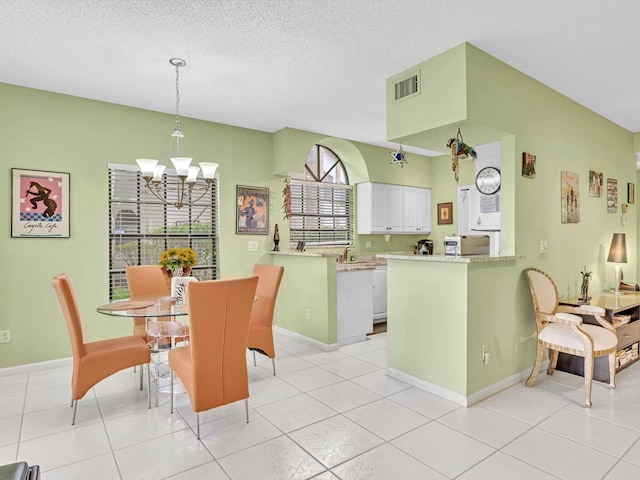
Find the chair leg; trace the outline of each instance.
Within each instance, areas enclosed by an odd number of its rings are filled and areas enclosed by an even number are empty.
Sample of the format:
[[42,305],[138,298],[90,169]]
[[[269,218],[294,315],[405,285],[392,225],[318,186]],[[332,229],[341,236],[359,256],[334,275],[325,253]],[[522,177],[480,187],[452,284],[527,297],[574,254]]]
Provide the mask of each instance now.
[[196,412],[197,428],[197,439],[200,439],[200,423],[199,412]]
[[592,380],[593,376],[594,360],[592,355],[588,354],[584,358],[584,371],[585,393],[586,396],[585,401],[585,406],[590,407],[592,406],[591,398]]
[[615,359],[616,355],[615,352],[609,355],[609,370],[610,380],[609,384],[611,389],[615,389],[616,385],[615,384],[615,372],[616,368],[615,365]]
[[253,355],[253,361],[255,367],[256,365],[256,355],[255,350],[252,351]]
[[151,406],[151,373],[150,375],[151,367],[151,363],[147,364],[147,380],[148,400],[148,407],[150,410]]
[[532,387],[535,382],[541,365],[543,353],[543,348],[539,343],[537,346],[536,357],[533,369],[529,377],[525,383],[527,387]]
[[556,350],[550,350],[551,353],[549,362],[549,366],[547,370],[547,374],[552,376],[556,369],[559,352]]
[[275,360],[276,359],[272,358],[273,374],[275,377],[276,375]]
[[140,372],[139,376],[140,376],[139,380],[140,384],[140,391],[144,390],[143,389],[143,371],[144,369],[142,365],[140,365]]
[[245,399],[245,405],[246,419],[246,423],[249,423],[249,410],[248,403],[248,399],[249,398]]
[[75,425],[76,413],[77,412],[78,400],[75,400],[74,403],[74,407],[72,421],[71,425]]
[[174,407],[174,373],[172,369],[170,367],[170,412],[173,413]]
[[73,395],[72,393],[70,407],[73,407],[74,406],[74,402]]

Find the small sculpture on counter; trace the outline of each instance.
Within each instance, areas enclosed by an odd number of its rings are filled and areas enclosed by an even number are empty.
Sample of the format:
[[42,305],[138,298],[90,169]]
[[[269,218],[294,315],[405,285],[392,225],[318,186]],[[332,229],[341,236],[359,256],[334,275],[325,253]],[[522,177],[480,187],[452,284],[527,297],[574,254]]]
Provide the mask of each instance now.
[[583,271],[580,272],[582,276],[581,294],[578,300],[578,304],[588,304],[591,298],[588,296],[589,280],[591,277],[592,272],[588,271],[585,266]]
[[280,251],[279,246],[280,237],[279,235],[278,224],[275,224],[274,234],[273,236],[274,246],[273,251]]

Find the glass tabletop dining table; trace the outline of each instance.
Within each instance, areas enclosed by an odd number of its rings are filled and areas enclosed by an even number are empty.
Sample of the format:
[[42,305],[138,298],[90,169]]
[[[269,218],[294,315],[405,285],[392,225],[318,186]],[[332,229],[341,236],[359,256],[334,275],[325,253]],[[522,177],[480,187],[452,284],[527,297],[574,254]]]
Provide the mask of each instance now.
[[114,301],[100,306],[96,308],[97,312],[108,315],[123,317],[135,317],[154,318],[172,316],[184,316],[188,315],[188,306],[185,304],[177,305],[173,302],[169,300],[164,300],[165,297],[145,300],[133,300],[129,299]]

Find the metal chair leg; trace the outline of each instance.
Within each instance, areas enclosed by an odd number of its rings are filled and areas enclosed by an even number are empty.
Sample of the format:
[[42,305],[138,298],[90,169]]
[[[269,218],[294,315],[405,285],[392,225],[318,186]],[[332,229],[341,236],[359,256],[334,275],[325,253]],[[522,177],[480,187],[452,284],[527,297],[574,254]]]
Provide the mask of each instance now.
[[140,391],[144,390],[143,389],[143,369],[144,371],[143,365],[140,365],[140,379],[139,377],[140,385]]
[[275,377],[276,375],[275,360],[276,359],[272,358],[273,374]]
[[174,373],[172,369],[170,369],[170,412],[173,413],[174,407]]
[[147,380],[148,400],[148,407],[150,410],[151,406],[151,373],[150,375],[151,367],[151,363],[147,364]]
[[200,425],[199,412],[196,412],[197,428],[197,439],[200,439]]
[[255,367],[256,365],[256,355],[255,350],[252,351],[253,355],[253,361]]
[[78,404],[78,400],[75,400],[74,403],[74,408],[73,412],[72,423],[70,424],[74,425],[75,423],[77,408]]
[[249,410],[248,403],[248,399],[249,398],[245,399],[245,403],[246,419],[246,423],[249,423]]

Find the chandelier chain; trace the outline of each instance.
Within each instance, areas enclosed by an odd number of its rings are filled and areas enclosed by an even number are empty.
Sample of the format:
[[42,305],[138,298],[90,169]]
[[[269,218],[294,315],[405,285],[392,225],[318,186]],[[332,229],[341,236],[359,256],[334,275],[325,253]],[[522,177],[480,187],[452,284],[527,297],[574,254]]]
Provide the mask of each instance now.
[[180,119],[179,110],[180,95],[179,88],[179,64],[175,64],[176,72],[176,122],[179,122]]

